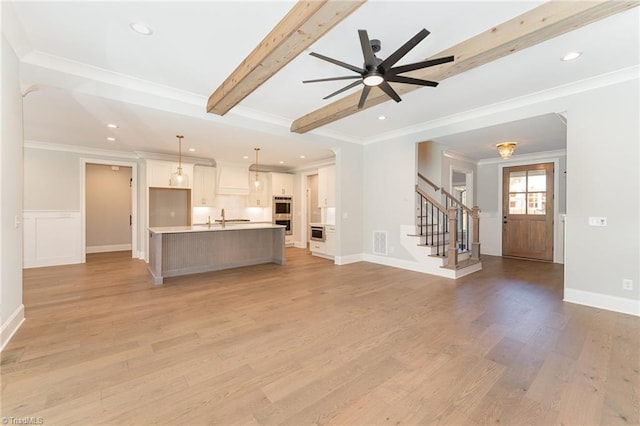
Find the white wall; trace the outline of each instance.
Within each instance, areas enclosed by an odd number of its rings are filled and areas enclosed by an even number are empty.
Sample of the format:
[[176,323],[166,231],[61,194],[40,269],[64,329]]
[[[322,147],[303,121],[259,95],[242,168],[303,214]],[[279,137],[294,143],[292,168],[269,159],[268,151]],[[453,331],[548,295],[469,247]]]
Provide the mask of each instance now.
[[415,225],[416,212],[415,208],[416,162],[417,148],[415,142],[411,141],[393,142],[383,142],[365,145],[364,152],[364,179],[363,192],[364,196],[363,239],[364,254],[373,254],[373,231],[387,231],[388,257],[397,259],[412,260],[412,256],[402,247],[400,226],[405,225]]
[[[567,170],[567,236],[565,282],[565,298],[581,303],[590,304],[599,303],[602,307],[626,311],[640,315],[640,250],[639,246],[640,226],[640,177],[639,172],[640,142],[639,119],[640,115],[639,98],[640,88],[639,79],[624,83],[605,87],[573,96],[568,113]],[[589,216],[607,217],[607,227],[593,227],[588,225]],[[622,290],[622,281],[625,277],[634,281],[634,291]]]
[[0,254],[2,260],[0,266],[0,349],[4,347],[24,320],[24,308],[22,302],[22,228],[20,224],[22,216],[23,169],[22,164],[23,131],[22,122],[22,99],[18,71],[19,67],[16,55],[3,35],[1,47],[1,99],[0,188]]
[[363,251],[363,226],[362,219],[365,215],[364,204],[365,192],[369,186],[363,184],[364,171],[363,162],[363,146],[354,144],[345,143],[336,149],[336,228],[337,234],[335,262],[341,264],[361,260]]
[[27,142],[24,151],[24,209],[31,211],[48,211],[81,212],[82,208],[81,182],[83,174],[81,170],[83,160],[90,162],[112,162],[116,164],[129,163],[137,163],[137,177],[133,180],[137,182],[137,231],[136,246],[142,252],[133,254],[143,258],[146,245],[146,205],[145,196],[146,174],[144,161],[129,157],[103,154],[96,152],[87,153],[81,152],[73,152],[62,150],[68,148],[45,144],[39,145]]

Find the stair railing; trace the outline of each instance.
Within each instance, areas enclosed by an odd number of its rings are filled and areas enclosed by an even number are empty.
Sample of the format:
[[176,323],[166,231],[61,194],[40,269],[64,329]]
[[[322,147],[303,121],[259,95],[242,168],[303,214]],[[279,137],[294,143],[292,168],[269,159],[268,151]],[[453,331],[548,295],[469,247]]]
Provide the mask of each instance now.
[[[435,247],[436,251],[436,256],[446,256],[447,252],[445,248],[447,242],[445,239],[445,234],[450,222],[449,212],[437,201],[425,192],[425,191],[416,184],[416,191],[418,198],[418,208],[417,222],[418,233],[421,238],[421,244]],[[450,240],[453,238],[450,233]]]
[[[440,192],[443,198],[443,202],[438,204],[445,210],[447,216],[447,220],[443,231],[450,233],[450,240],[455,242],[449,246],[448,255],[449,259],[448,264],[453,262],[457,266],[457,259],[453,260],[452,259],[454,251],[456,259],[458,252],[469,251],[472,259],[478,260],[480,256],[479,227],[479,217],[480,209],[476,206],[470,208],[464,204],[443,188],[438,186],[420,173],[417,174],[419,178],[433,188],[436,192]],[[424,192],[417,184],[416,191],[419,189]],[[455,232],[450,232],[451,228]]]

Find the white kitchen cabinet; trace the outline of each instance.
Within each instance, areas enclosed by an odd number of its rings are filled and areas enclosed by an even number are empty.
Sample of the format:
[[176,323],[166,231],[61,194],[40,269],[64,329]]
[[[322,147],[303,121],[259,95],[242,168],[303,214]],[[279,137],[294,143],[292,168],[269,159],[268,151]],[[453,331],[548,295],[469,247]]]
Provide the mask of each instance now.
[[215,167],[200,165],[196,165],[194,168],[193,191],[192,201],[195,207],[213,207],[215,202],[216,190],[216,169]]
[[174,187],[191,188],[191,183],[193,179],[193,164],[188,164],[182,163],[183,172],[187,177],[182,184],[172,183],[172,174],[177,172],[179,163],[175,162],[159,160],[146,160],[147,174],[147,187],[162,187],[169,188]]
[[326,250],[325,246],[325,242],[314,241],[310,241],[310,251],[314,254],[325,254],[325,250]]
[[282,173],[271,173],[271,188],[272,196],[281,196],[286,195],[293,196],[294,175],[290,174]]
[[269,207],[271,198],[270,193],[269,176],[265,173],[258,173],[258,181],[261,183],[257,190],[254,183],[255,181],[255,173],[250,174],[248,206],[253,207]]
[[336,232],[335,225],[326,225],[325,228],[325,254],[329,256],[335,256],[335,244]]
[[326,167],[322,167],[318,169],[318,207],[335,207],[335,166],[328,166]]

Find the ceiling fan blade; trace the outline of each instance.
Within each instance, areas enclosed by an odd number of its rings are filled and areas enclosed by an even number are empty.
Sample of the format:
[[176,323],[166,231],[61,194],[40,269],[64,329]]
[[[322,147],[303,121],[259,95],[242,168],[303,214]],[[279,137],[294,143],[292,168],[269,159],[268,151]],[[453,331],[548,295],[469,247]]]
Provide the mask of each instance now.
[[427,30],[424,28],[402,46],[394,52],[381,63],[379,67],[383,72],[388,70],[403,57],[412,49],[425,38],[431,33]]
[[388,96],[394,100],[395,101],[400,103],[401,99],[394,89],[389,85],[387,81],[383,81],[378,87],[385,92]]
[[446,63],[454,61],[454,55],[445,57],[429,60],[419,62],[400,66],[392,68],[388,71],[388,75],[389,73],[395,75],[415,70],[429,67]]
[[371,43],[366,30],[358,30],[359,37],[364,59],[365,68],[372,70],[376,68],[376,63],[374,53],[371,46]]
[[365,73],[365,70],[363,69],[346,63],[314,52],[311,52],[310,55],[329,62],[334,64],[345,68],[361,74]]
[[413,78],[409,77],[392,75],[392,76],[385,76],[386,81],[390,82],[394,82],[424,86],[436,87],[440,83],[432,81]]
[[325,100],[343,92],[357,86],[358,85],[362,84],[362,80],[359,80],[348,85],[330,94],[323,98]]
[[361,109],[364,105],[368,95],[371,89],[371,86],[369,86],[365,85],[362,91],[361,96],[359,100],[358,107],[358,109]]
[[342,80],[355,79],[359,79],[363,77],[360,75],[356,75],[354,76],[349,76],[335,77],[319,79],[307,80],[301,82],[304,83],[311,83],[318,82],[335,81]]

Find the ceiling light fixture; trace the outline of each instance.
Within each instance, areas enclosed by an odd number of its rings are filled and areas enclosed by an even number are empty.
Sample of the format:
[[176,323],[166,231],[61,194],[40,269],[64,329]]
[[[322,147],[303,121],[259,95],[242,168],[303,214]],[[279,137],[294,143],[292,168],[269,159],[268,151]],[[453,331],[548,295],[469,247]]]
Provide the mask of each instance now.
[[109,123],[106,125],[108,128],[117,129],[118,127],[118,125]]
[[379,115],[381,116],[378,116],[378,120],[385,120],[386,118],[387,117],[383,115]]
[[171,186],[188,186],[188,175],[183,173],[182,162],[181,150],[183,135],[176,135],[179,141],[179,161],[177,169],[177,172],[172,174],[171,179]]
[[373,72],[372,73],[368,75],[363,78],[363,83],[368,86],[377,86],[381,84],[384,80],[383,75]]
[[582,55],[582,52],[574,51],[575,52],[570,52],[561,58],[562,61],[570,61],[576,59]]
[[284,161],[279,161],[279,164],[284,164]]
[[113,141],[112,142],[116,140],[114,137],[109,137],[105,138],[109,141]]
[[300,155],[301,160],[302,159],[305,159],[306,158],[305,155]]
[[136,23],[130,23],[130,28],[137,33],[143,35],[148,36],[152,34],[153,32],[151,28],[144,24],[135,22]]
[[190,147],[192,148],[188,148],[188,151],[191,152],[195,152],[196,150],[197,149]]
[[510,141],[508,142],[497,143],[496,147],[500,155],[503,159],[509,159],[512,155],[517,144],[517,142]]
[[254,186],[256,190],[258,190],[260,186],[260,183],[258,175],[258,154],[261,148],[257,147],[255,149],[254,147],[256,160],[255,163],[255,175]]

